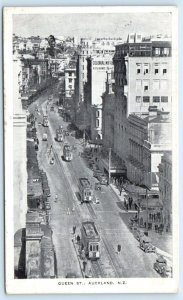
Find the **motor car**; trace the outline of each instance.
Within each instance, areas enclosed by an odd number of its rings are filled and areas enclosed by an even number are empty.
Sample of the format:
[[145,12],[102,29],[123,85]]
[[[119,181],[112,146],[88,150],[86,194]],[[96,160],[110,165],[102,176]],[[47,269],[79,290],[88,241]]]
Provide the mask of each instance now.
[[138,228],[137,229],[135,233],[134,231],[134,235],[136,239],[140,242],[141,240],[144,236],[144,231]]
[[152,245],[151,240],[147,237],[144,235],[145,236],[141,239],[140,243],[140,247],[143,251],[147,253],[151,252],[155,252],[156,251],[156,247]]
[[171,278],[172,276],[172,267],[167,264],[167,260],[162,256],[164,255],[159,255],[155,262],[153,266],[156,271],[163,277],[166,277]]
[[47,210],[51,210],[51,208],[50,204],[47,203],[45,206],[46,211]]
[[67,131],[65,131],[65,135],[68,136],[69,136],[69,132]]
[[107,177],[103,174],[101,175],[100,175],[97,177],[101,185],[108,185],[108,181]]
[[99,198],[95,197],[95,199],[94,203],[96,204],[100,204]]
[[101,191],[102,189],[101,184],[97,182],[96,184],[95,182],[95,190],[97,191]]
[[54,158],[51,158],[50,160],[50,164],[53,165],[54,163]]
[[95,170],[93,173],[93,177],[97,178],[98,180],[99,175],[102,174],[103,174],[103,172],[99,170]]
[[40,122],[38,122],[38,125],[41,126],[43,124]]

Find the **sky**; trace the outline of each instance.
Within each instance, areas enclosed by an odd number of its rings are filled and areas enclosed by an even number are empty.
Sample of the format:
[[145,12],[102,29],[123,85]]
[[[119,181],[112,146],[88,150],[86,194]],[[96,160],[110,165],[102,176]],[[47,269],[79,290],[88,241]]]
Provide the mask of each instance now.
[[21,14],[13,15],[13,33],[14,33],[20,36],[27,37],[32,35],[35,36],[47,37],[52,33],[55,37],[62,36],[74,36],[90,38],[103,37],[121,37],[125,39],[130,32],[138,32],[146,35],[166,34],[171,35],[171,13],[164,13],[156,12],[154,13],[123,13],[87,14],[89,13],[81,14],[28,14]]

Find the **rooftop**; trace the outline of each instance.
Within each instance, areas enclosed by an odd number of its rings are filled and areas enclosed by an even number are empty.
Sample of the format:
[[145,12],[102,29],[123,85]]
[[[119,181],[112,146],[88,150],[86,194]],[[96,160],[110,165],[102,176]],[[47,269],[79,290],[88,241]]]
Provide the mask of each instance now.
[[84,222],[82,223],[86,236],[91,237],[95,237],[97,234],[98,236],[98,234],[95,227],[94,222]]

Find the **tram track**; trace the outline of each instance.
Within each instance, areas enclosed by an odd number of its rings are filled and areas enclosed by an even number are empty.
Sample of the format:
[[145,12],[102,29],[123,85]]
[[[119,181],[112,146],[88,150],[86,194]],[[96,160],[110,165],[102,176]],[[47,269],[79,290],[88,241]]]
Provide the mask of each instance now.
[[106,277],[104,272],[101,266],[99,261],[97,260],[93,261],[91,261],[92,270],[94,274],[93,273],[94,277],[95,278],[104,278]]
[[[119,263],[115,261],[111,253],[111,248],[106,240],[106,237],[103,236],[103,231],[97,221],[97,227],[99,227],[101,234],[100,234],[103,245],[111,267],[115,276],[113,277],[122,277],[118,270],[119,269],[118,264],[119,266]],[[101,265],[101,261],[92,261],[91,264],[94,275],[97,278],[106,278],[106,275],[102,266]],[[80,177],[82,177],[83,173],[81,169],[77,170],[72,161],[71,161],[70,165],[67,166],[72,182],[74,181],[77,187],[78,181],[78,172]],[[52,136],[51,134],[52,129],[51,131],[49,127],[49,131],[53,144],[56,146],[52,148],[53,154],[55,158],[56,163],[59,165],[62,171],[65,178],[69,178],[65,171],[63,164],[60,160],[60,159],[56,150],[57,147],[58,149],[58,145],[55,145],[55,141]],[[91,218],[92,219],[96,220],[97,216],[93,208],[91,203],[86,203],[86,206],[88,211]],[[72,199],[78,200],[70,184],[67,180],[62,181],[64,182],[65,190],[67,191],[68,189],[72,191],[73,195]],[[76,205],[75,211],[76,211],[79,222],[82,222],[82,216],[81,212],[79,212],[77,207]],[[70,199],[67,194],[68,203],[69,202],[73,207],[74,201]],[[61,151],[62,147],[60,147]],[[51,128],[51,123],[50,126]]]

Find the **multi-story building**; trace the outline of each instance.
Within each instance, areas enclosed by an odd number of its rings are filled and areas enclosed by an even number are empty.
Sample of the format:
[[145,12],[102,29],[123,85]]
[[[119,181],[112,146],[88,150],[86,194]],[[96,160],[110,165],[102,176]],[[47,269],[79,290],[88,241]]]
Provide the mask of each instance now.
[[128,137],[127,133],[128,121],[127,119],[130,113],[142,113],[147,112],[150,106],[156,105],[159,110],[171,112],[172,95],[171,84],[171,42],[166,40],[160,40],[148,38],[144,38],[139,34],[130,34],[126,43],[120,45],[116,45],[116,49],[113,61],[114,61],[114,74],[115,82],[113,86],[113,90],[115,94],[114,143],[114,152],[125,162],[127,158],[127,153],[126,149],[128,142]]
[[172,230],[172,157],[171,153],[166,153],[166,154],[162,156],[160,165],[159,166],[159,187],[160,199],[163,205],[163,212],[162,210],[163,221],[164,227],[167,232]]
[[73,96],[74,92],[75,83],[76,75],[76,67],[75,63],[71,63],[67,66],[66,66],[64,71],[65,77],[65,97],[67,98],[71,98]]
[[79,124],[84,124],[83,109],[84,109],[82,104],[84,100],[84,84],[86,83],[87,79],[87,58],[91,56],[104,55],[114,55],[115,49],[115,45],[121,42],[121,38],[97,38],[93,40],[92,39],[88,39],[82,38],[80,44],[76,69],[76,74],[75,95],[75,113],[77,117],[78,110],[80,112],[79,117],[79,119],[75,122]]
[[102,137],[102,96],[105,90],[106,81],[107,77],[107,72],[113,70],[113,63],[111,55],[107,55],[103,56],[102,55],[98,56],[93,56],[88,58],[87,77],[87,82],[85,83],[84,92],[85,114],[85,120],[87,120],[87,124],[90,128],[91,140],[94,142],[101,141]]
[[168,112],[158,111],[156,106],[151,106],[153,107],[149,107],[149,113],[139,114],[130,114],[128,118],[127,131],[126,133],[128,141],[126,145],[126,151],[127,153],[125,162],[127,167],[127,176],[131,182],[134,182],[135,184],[142,185],[146,186],[149,190],[153,189],[158,190],[158,181],[159,179],[158,174],[159,170],[158,169],[159,164],[164,153],[167,153],[171,151],[171,120]]
[[65,66],[64,74],[65,74],[64,99],[63,104],[66,114],[70,116],[71,119],[75,118],[74,117],[73,113],[74,109],[74,93],[75,89],[76,71],[76,63],[73,61],[72,60],[66,68]]
[[35,59],[23,57],[21,59],[22,70],[19,75],[20,85],[21,85],[20,88],[22,92],[26,92],[32,88],[36,88],[37,85],[40,85],[45,82],[50,77],[50,73],[48,67],[48,60],[44,59]]

